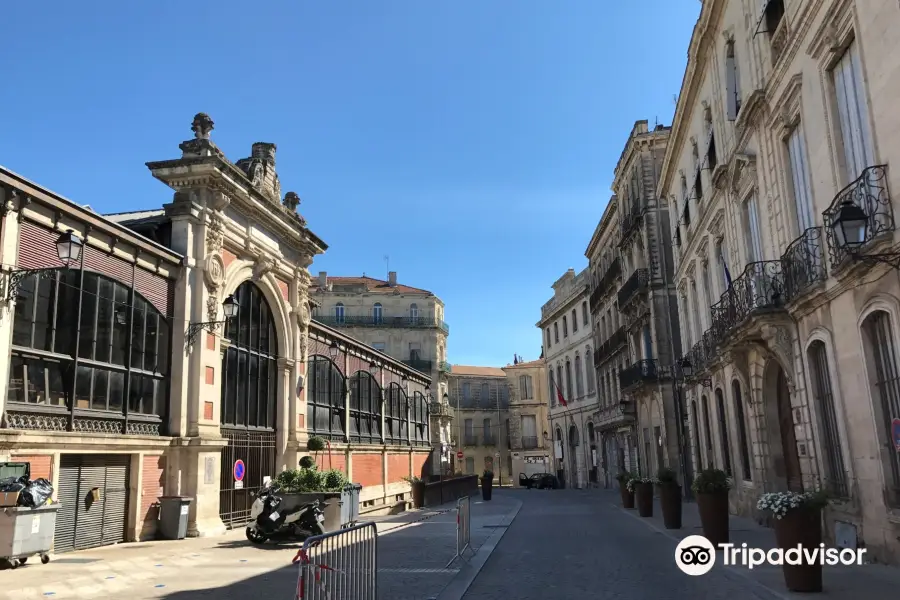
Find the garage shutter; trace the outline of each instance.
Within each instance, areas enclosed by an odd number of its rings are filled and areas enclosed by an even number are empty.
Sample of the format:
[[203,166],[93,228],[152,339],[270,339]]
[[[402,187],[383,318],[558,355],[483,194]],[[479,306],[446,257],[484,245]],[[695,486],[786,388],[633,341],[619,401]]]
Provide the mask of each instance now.
[[[57,521],[55,551],[61,552],[113,544],[124,541],[128,499],[130,455],[61,455],[59,499],[61,506]],[[101,491],[99,501],[93,501],[92,492],[95,488]]]

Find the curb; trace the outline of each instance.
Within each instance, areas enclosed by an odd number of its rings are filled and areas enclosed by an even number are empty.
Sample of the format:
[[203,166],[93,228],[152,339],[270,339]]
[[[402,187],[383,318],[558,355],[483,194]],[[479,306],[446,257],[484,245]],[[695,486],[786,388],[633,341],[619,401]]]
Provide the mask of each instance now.
[[461,600],[482,569],[486,562],[509,528],[523,505],[522,501],[510,498],[516,505],[511,511],[499,519],[500,524],[495,531],[475,553],[470,560],[463,564],[459,571],[438,595],[428,599],[431,600]]

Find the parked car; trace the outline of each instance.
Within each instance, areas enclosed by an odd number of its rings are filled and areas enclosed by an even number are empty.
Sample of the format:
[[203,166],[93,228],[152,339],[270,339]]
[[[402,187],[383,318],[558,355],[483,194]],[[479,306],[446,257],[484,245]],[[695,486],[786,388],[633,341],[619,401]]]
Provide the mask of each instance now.
[[527,477],[524,473],[520,473],[519,478],[519,482],[520,486],[530,489],[559,489],[559,483],[557,479],[554,475],[547,473],[540,473],[534,474],[530,477]]

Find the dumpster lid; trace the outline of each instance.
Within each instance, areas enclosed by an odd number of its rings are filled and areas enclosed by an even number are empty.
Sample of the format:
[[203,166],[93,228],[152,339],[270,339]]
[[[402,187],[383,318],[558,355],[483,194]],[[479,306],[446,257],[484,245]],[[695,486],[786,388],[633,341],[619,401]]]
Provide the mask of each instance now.
[[18,479],[23,477],[27,480],[30,480],[30,462],[0,462],[0,481],[8,479]]
[[170,500],[185,501],[189,502],[193,500],[193,497],[187,496],[171,495],[166,496],[159,496],[158,499],[161,500]]

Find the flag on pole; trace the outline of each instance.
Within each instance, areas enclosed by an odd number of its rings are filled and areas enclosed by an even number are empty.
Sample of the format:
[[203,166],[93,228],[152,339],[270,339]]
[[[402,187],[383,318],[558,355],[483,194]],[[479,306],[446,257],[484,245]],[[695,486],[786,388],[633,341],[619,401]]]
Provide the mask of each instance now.
[[726,285],[726,289],[731,289],[732,285],[732,280],[730,272],[728,268],[724,253],[724,250],[722,246],[720,246],[720,259],[722,263]]
[[555,388],[556,386],[557,397],[558,403],[562,406],[567,407],[567,403],[562,393],[558,384],[558,383],[554,382]]

